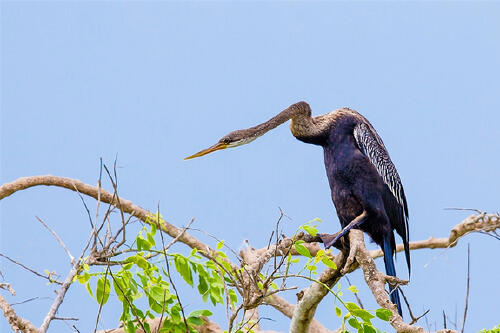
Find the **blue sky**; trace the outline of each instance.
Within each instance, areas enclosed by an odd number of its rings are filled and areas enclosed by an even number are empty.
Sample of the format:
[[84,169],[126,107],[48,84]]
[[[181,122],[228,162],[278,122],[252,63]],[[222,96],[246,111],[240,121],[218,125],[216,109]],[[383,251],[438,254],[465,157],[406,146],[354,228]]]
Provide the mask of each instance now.
[[[290,218],[283,227],[288,234],[310,218],[321,217],[321,231],[333,233],[339,229],[325,174],[321,149],[295,140],[285,124],[249,145],[186,162],[182,158],[212,144],[229,131],[261,123],[299,99],[309,102],[316,116],[346,105],[366,115],[381,135],[402,178],[409,204],[411,240],[448,236],[450,228],[467,216],[468,212],[443,210],[448,207],[470,207],[492,212],[499,210],[499,166],[500,3],[400,2],[255,2],[102,2],[2,2],[1,7],[1,181],[8,182],[22,176],[49,174],[72,177],[94,184],[98,178],[100,156],[109,166],[118,155],[120,195],[154,211],[159,201],[165,218],[179,227],[195,217],[193,226],[213,233],[238,249],[246,238],[256,247],[265,245],[282,208]],[[441,323],[443,309],[453,319],[462,317],[465,292],[467,242],[471,245],[471,292],[466,333],[498,324],[500,291],[498,287],[500,242],[484,235],[469,235],[451,250],[424,250],[412,252],[412,283],[404,290],[417,314],[429,308],[428,323]],[[41,271],[48,268],[65,275],[69,267],[64,251],[34,217],[39,216],[57,231],[76,255],[89,234],[87,216],[76,194],[57,188],[33,188],[1,201],[1,251]],[[2,274],[18,293],[12,302],[38,297],[35,301],[16,306],[16,311],[39,325],[53,297],[52,288],[1,259]],[[72,288],[59,314],[82,318],[77,325],[83,333],[92,329],[97,307],[82,288]],[[286,331],[288,324],[277,311],[265,309],[265,328]],[[332,329],[338,326],[328,299],[319,308],[317,318]],[[358,271],[351,279],[361,290],[361,298],[370,309],[375,307]],[[117,326],[117,310],[108,309],[101,328]],[[192,310],[202,306],[185,284],[183,292]],[[396,264],[400,276],[408,277],[402,255]],[[63,322],[53,324],[53,331],[71,331]],[[0,320],[1,331],[9,330],[5,320]],[[219,311],[215,318],[223,322],[224,314]],[[295,293],[286,296],[293,302]]]

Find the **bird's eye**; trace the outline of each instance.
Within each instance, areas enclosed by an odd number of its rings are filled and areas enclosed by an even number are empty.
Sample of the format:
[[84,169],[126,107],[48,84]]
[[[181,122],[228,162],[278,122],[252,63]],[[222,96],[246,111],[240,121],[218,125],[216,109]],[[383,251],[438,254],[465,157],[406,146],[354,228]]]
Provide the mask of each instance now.
[[223,143],[228,144],[231,142],[230,138],[223,138],[222,141]]

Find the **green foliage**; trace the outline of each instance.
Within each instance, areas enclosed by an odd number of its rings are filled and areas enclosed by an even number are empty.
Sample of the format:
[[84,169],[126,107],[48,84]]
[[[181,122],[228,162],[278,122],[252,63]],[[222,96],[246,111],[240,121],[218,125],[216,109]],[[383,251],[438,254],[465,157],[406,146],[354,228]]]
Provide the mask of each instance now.
[[480,333],[500,333],[500,324],[495,327],[492,327],[494,328],[488,330],[484,329],[479,332]]
[[[99,306],[103,306],[113,297],[122,304],[122,311],[120,319],[126,332],[131,333],[141,329],[151,332],[147,319],[162,316],[165,322],[159,332],[195,332],[195,327],[203,324],[202,316],[211,316],[212,312],[206,309],[201,309],[183,314],[180,301],[172,284],[170,274],[175,274],[181,277],[185,285],[177,286],[178,289],[190,287],[197,291],[204,302],[209,302],[214,306],[223,305],[238,308],[239,297],[234,286],[237,274],[243,273],[244,267],[235,271],[226,260],[227,256],[223,249],[225,245],[223,240],[216,243],[216,250],[210,254],[212,260],[205,259],[193,248],[187,256],[181,253],[163,252],[160,236],[157,232],[156,222],[163,223],[162,217],[157,214],[149,219],[148,225],[139,231],[131,248],[112,259],[120,265],[111,266],[103,271],[91,272],[88,265],[82,264],[80,273],[74,280],[84,285],[91,297],[95,299]],[[332,250],[319,250],[313,256],[302,239],[293,243],[293,248],[301,255],[293,258],[290,252],[286,256],[284,278],[294,277],[303,278],[315,283],[323,284],[336,299],[332,309],[341,321],[343,332],[364,332],[368,333],[379,332],[371,321],[376,318],[387,322],[392,315],[391,311],[383,309],[369,310],[362,309],[354,303],[343,301],[340,283],[336,292],[313,277],[323,268],[338,269],[331,255]],[[261,290],[278,290],[278,284],[261,273],[256,286]],[[315,219],[299,227],[298,231],[303,230],[314,237],[318,234],[317,224],[321,220]],[[356,286],[351,286],[347,289],[353,293],[360,293]],[[484,333],[500,333],[496,331],[484,331]],[[300,265],[300,257],[306,262]],[[298,273],[290,274],[290,268]],[[241,331],[239,326],[234,332]]]
[[[195,326],[204,324],[201,316],[211,316],[212,312],[206,309],[196,310],[187,315],[185,323],[182,316],[181,305],[170,282],[169,271],[178,273],[187,285],[196,289],[205,302],[210,301],[213,305],[224,304],[226,289],[231,303],[235,304],[239,301],[235,291],[229,287],[224,288],[224,282],[227,274],[213,261],[205,260],[197,254],[197,250],[193,249],[188,256],[178,253],[163,253],[155,247],[161,243],[156,235],[156,223],[150,223],[148,227],[143,227],[135,239],[136,248],[128,252],[129,256],[123,259],[117,269],[111,266],[109,271],[90,273],[88,266],[83,266],[80,274],[74,279],[85,286],[90,295],[100,305],[105,305],[110,297],[115,297],[122,305],[122,313],[120,319],[123,323],[126,331],[131,333],[142,327],[150,333],[151,330],[147,324],[146,319],[163,315],[164,323],[159,332],[186,332],[186,324],[190,332],[195,332]],[[225,257],[224,252],[217,252],[217,259]],[[224,242],[218,242],[217,249],[222,248]],[[152,264],[152,258],[158,261]],[[157,215],[154,219],[162,219]]]

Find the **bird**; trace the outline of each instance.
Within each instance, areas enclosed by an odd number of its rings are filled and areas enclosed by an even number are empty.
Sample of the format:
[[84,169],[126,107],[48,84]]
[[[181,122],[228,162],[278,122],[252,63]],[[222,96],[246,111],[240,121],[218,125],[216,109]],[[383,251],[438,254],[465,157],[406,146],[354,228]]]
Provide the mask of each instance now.
[[[394,258],[396,247],[394,229],[403,240],[406,261],[409,275],[411,271],[409,246],[408,207],[402,183],[398,173],[381,138],[370,122],[358,112],[346,107],[321,115],[313,117],[309,104],[302,101],[293,104],[267,121],[256,126],[231,132],[220,139],[217,143],[186,158],[190,159],[198,157],[220,150],[248,144],[269,131],[290,120],[290,130],[295,138],[309,144],[318,145],[323,148],[325,168],[331,191],[331,197],[343,230],[334,235],[322,234],[320,236],[326,249],[331,247],[353,228],[357,228],[368,234],[371,238],[383,251],[386,274],[396,277]],[[397,306],[398,314],[403,315],[397,287],[389,284],[390,300]]]

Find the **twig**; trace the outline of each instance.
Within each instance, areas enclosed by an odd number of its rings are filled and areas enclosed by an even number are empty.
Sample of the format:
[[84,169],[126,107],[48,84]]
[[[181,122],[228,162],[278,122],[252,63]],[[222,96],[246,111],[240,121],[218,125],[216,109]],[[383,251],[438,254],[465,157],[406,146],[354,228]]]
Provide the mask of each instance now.
[[156,331],[159,332],[160,332],[160,329],[163,322],[163,318],[165,310],[166,292],[166,290],[164,290],[163,293],[163,297],[162,310],[160,319],[158,323],[158,325]]
[[[94,331],[94,333],[97,331],[97,328],[99,320],[103,305],[104,301],[104,296],[100,299],[98,311],[96,318],[96,321]],[[106,292],[106,286],[107,276],[110,270],[110,266],[108,265],[106,268],[104,279],[104,289],[103,294],[107,293]]]
[[463,319],[461,332],[464,333],[466,319],[467,315],[468,305],[469,296],[470,282],[470,243],[468,244],[467,259],[467,281],[466,292],[465,303],[464,314]]
[[92,230],[94,227],[94,223],[93,223],[89,208],[88,207],[83,197],[76,186],[77,185],[74,185],[74,189],[77,193],[82,202],[85,209],[87,213],[91,227]]
[[[165,254],[173,244],[174,244],[183,236],[187,229],[189,229],[191,225],[194,221],[194,218],[191,218],[187,225],[182,229],[181,233],[173,239],[172,240],[167,246],[163,248],[163,253]],[[162,233],[161,229],[160,232],[161,233]]]
[[123,210],[117,188],[118,188],[117,184],[118,184],[116,169],[116,158],[115,158],[113,170],[114,170],[114,174],[115,178],[114,181],[106,165],[104,163],[104,168],[109,177],[110,180],[112,184],[112,186],[114,190],[114,195],[117,201],[116,208],[117,206],[120,212],[122,223],[122,239],[118,244],[114,246],[114,250],[120,247],[125,243],[126,237],[126,221],[124,215],[124,210]]
[[10,283],[0,283],[0,288],[6,290],[7,290],[12,294],[10,295],[15,296],[15,290],[11,287]]
[[[186,319],[183,306],[182,305],[177,289],[171,277],[170,268],[167,255],[166,253],[166,249],[164,241],[163,233],[160,229],[160,234],[161,238],[163,251],[167,269],[168,277],[169,280],[175,292],[181,311],[183,319],[186,329],[186,333],[189,333],[189,328]],[[159,223],[160,216],[160,207],[158,202],[157,211],[157,223],[159,226],[160,222]],[[183,232],[181,232],[178,237],[174,238],[174,240],[178,239],[182,236]],[[169,245],[169,247],[173,245],[174,241],[172,241]],[[184,228],[184,233],[187,228],[188,227]],[[192,223],[193,219],[191,219],[190,223]]]
[[0,256],[5,258],[15,264],[20,266],[25,269],[38,276],[48,280],[49,282],[54,283],[61,285],[62,285],[62,282],[53,279],[49,276],[46,276],[32,269],[21,263],[16,261],[5,255],[1,253],[0,252]]
[[[20,305],[26,303],[39,299],[41,298],[39,297],[34,297],[23,301],[14,303],[11,303],[12,306],[16,305]],[[45,297],[43,298],[45,299],[49,299],[51,298]]]
[[430,309],[426,310],[423,314],[417,317],[415,317],[412,311],[408,301],[402,289],[403,288],[398,288],[398,289],[401,294],[408,309],[410,316],[412,320],[410,323],[410,325],[412,325],[418,322],[418,320],[425,316],[426,316],[426,314],[430,312]]
[[94,227],[86,244],[81,254],[78,259],[73,262],[73,265],[65,280],[58,291],[57,290],[57,295],[42,323],[40,330],[42,333],[46,332],[51,322],[54,318],[60,305],[61,305],[64,299],[66,293],[72,283],[74,278],[78,273],[82,258],[83,258],[90,244],[95,232],[95,227]]
[[57,240],[61,246],[65,251],[69,257],[70,259],[71,264],[75,263],[74,262],[74,258],[73,256],[65,245],[61,238],[57,235],[57,233],[48,226],[40,217],[36,216],[35,216],[38,221],[48,230],[49,230]]
[[112,278],[114,282],[114,283],[120,291],[124,298],[127,302],[129,307],[143,331],[143,332],[147,332],[144,325],[137,314],[134,307],[126,294],[126,292],[121,288],[119,283],[116,280],[112,272],[112,270],[109,270],[109,273]]
[[[360,298],[359,297],[357,293],[354,293],[356,299],[361,309],[364,309],[363,305]],[[353,286],[352,285],[347,275],[345,275],[345,277],[349,285],[349,286]]]
[[468,211],[473,211],[479,214],[481,214],[485,213],[477,209],[471,208],[452,207],[446,207],[448,208],[444,208],[444,210],[451,210]]
[[78,321],[79,319],[80,318],[68,317],[54,317],[53,320],[71,321]]

